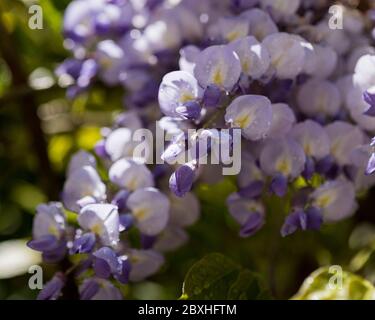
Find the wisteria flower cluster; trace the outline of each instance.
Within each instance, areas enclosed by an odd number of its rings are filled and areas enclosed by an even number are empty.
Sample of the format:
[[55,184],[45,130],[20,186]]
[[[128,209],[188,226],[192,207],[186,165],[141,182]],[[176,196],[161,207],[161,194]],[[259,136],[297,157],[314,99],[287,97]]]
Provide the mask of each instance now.
[[[371,37],[374,15],[371,11],[365,14],[353,8],[342,6],[343,29],[330,29],[328,9],[330,1],[295,0],[291,1],[267,0],[176,1],[148,0],[74,0],[67,9],[64,22],[65,43],[75,56],[67,60],[57,69],[58,76],[69,80],[68,96],[74,98],[98,81],[108,87],[124,86],[124,104],[128,110],[116,119],[112,128],[102,128],[103,139],[96,144],[95,156],[83,150],[75,154],[69,164],[61,202],[42,204],[37,209],[30,247],[41,252],[46,262],[60,262],[64,267],[41,291],[39,299],[58,299],[72,279],[79,286],[80,299],[121,299],[122,295],[117,285],[142,280],[158,271],[164,260],[162,253],[177,248],[189,239],[184,228],[195,223],[200,216],[200,205],[192,188],[201,182],[214,183],[224,178],[221,171],[226,162],[221,153],[215,154],[215,145],[230,150],[235,149],[234,132],[241,132],[241,169],[237,176],[237,191],[229,196],[226,202],[230,214],[239,225],[240,237],[249,237],[265,227],[268,215],[283,212],[267,212],[268,204],[275,196],[284,199],[288,210],[280,227],[281,236],[287,236],[299,230],[318,230],[323,223],[330,223],[350,217],[357,208],[356,197],[375,184],[375,140],[371,138],[375,131],[375,48]],[[147,154],[138,158],[132,157],[137,144],[132,138],[133,131],[143,128],[154,130],[158,125],[174,138],[159,157],[167,163],[163,165],[146,165]],[[219,159],[219,164],[202,164],[200,160],[209,154]],[[196,129],[192,136],[187,129]]]

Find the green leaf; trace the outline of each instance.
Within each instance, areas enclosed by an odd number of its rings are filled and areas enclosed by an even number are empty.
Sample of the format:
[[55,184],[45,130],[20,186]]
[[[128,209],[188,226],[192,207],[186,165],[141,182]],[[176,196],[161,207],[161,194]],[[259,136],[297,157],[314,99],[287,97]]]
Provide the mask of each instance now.
[[267,291],[263,287],[261,279],[257,274],[249,270],[243,269],[239,274],[235,282],[231,286],[229,290],[227,298],[231,300],[239,300],[260,299],[269,299],[270,297]]
[[186,275],[183,287],[183,293],[181,299],[188,299],[192,300],[201,299],[250,299],[265,298],[266,295],[260,281],[259,276],[248,270],[244,269],[230,259],[219,253],[213,253],[204,257],[192,266]]
[[206,256],[193,265],[186,275],[183,287],[183,297],[190,299],[225,299],[228,291],[231,285],[239,273],[240,267],[231,260],[220,254],[214,253]]
[[304,282],[299,291],[292,299],[301,300],[375,300],[375,287],[368,281],[361,277],[346,271],[341,271],[338,269],[333,270],[328,267],[322,267],[311,274]]

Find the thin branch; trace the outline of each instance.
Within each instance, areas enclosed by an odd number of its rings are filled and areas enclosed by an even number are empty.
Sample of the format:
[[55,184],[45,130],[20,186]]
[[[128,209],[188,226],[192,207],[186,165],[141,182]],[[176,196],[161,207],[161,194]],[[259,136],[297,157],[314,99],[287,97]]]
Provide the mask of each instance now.
[[[47,151],[47,146],[44,134],[41,127],[41,121],[37,114],[38,105],[37,105],[34,91],[26,91],[23,94],[19,96],[19,109],[21,114],[22,114],[25,125],[29,133],[32,147],[32,151],[36,154],[38,160],[39,174],[43,188],[50,199],[56,199],[57,193],[57,187],[55,175],[51,167]],[[24,88],[28,87],[28,79],[27,74],[24,70],[22,60],[17,52],[17,46],[12,36],[3,24],[3,22],[0,18],[0,33],[2,38],[0,42],[0,54],[8,66],[12,75],[12,85],[17,88]]]

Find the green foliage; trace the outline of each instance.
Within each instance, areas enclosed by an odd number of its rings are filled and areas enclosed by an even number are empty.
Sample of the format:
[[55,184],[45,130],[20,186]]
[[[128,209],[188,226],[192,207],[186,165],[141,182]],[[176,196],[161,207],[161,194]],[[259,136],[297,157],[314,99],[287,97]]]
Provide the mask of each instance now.
[[248,270],[241,267],[230,259],[219,253],[213,253],[204,257],[192,266],[186,275],[183,287],[183,293],[181,299],[197,300],[202,299],[239,299],[243,300],[248,299],[261,299],[267,297],[261,281],[260,276]]
[[305,280],[298,293],[292,298],[298,300],[375,300],[375,288],[370,282],[363,278],[346,271],[337,271],[337,269],[330,269],[330,267],[322,267],[314,272]]

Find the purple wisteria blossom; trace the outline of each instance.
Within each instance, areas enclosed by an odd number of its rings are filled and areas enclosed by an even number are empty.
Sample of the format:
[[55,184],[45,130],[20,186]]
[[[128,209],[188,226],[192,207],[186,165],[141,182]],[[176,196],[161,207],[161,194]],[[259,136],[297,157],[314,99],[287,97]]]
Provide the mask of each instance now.
[[[369,37],[370,18],[357,10],[344,7],[343,29],[329,29],[328,1],[294,0],[183,0],[179,1],[73,0],[65,11],[64,26],[65,46],[73,54],[56,69],[58,80],[67,87],[67,96],[73,99],[97,85],[112,90],[123,90],[125,111],[116,117],[112,126],[101,130],[102,137],[95,147],[95,156],[86,150],[75,153],[68,165],[60,202],[52,202],[38,206],[29,247],[42,253],[45,263],[60,263],[59,270],[39,294],[38,299],[59,299],[64,293],[64,286],[69,282],[75,283],[81,300],[122,299],[128,283],[142,281],[160,271],[171,272],[163,254],[175,250],[189,241],[189,227],[207,217],[199,211],[207,206],[205,195],[211,192],[211,184],[230,185],[229,196],[218,193],[217,202],[224,202],[241,238],[257,237],[268,228],[268,220],[278,217],[279,238],[302,232],[318,231],[323,226],[351,217],[358,207],[357,198],[375,184],[375,61],[375,49]],[[162,129],[168,138],[164,149],[156,151],[156,159],[165,163],[148,164],[154,153],[153,139],[142,141],[145,152],[142,156],[134,156],[138,145],[133,136],[141,128],[153,130]],[[240,163],[235,177],[224,176],[223,171],[237,159]],[[216,163],[200,163],[207,158]]]

